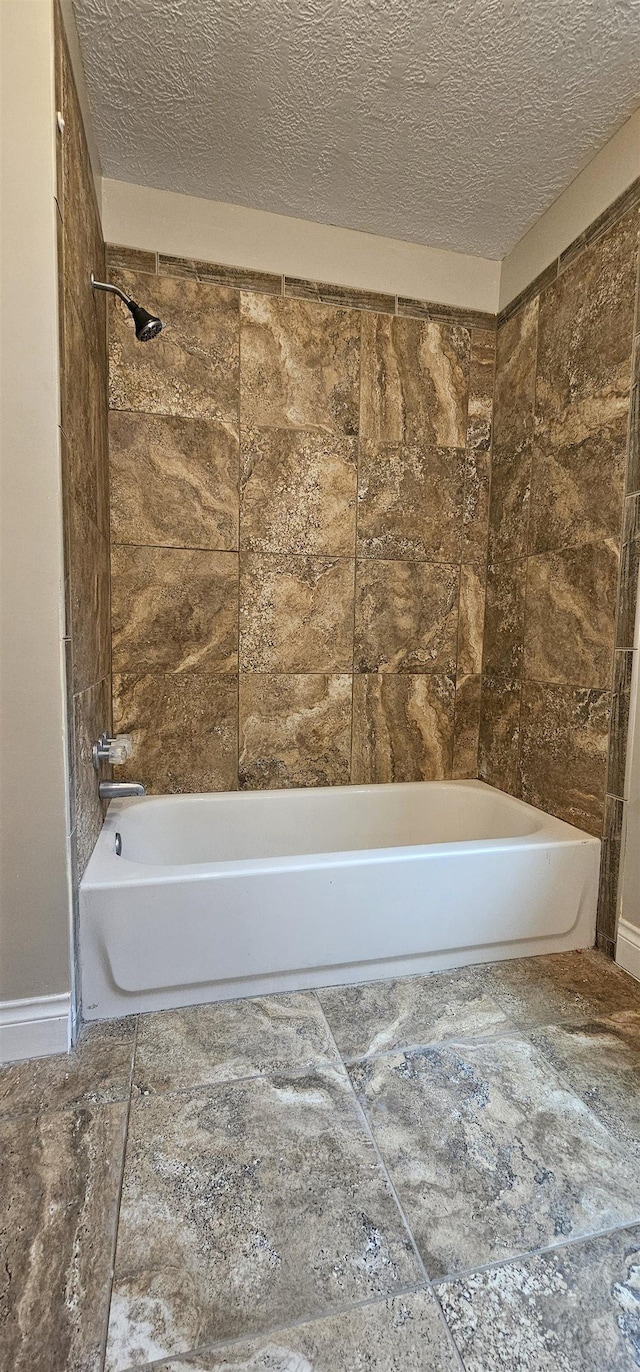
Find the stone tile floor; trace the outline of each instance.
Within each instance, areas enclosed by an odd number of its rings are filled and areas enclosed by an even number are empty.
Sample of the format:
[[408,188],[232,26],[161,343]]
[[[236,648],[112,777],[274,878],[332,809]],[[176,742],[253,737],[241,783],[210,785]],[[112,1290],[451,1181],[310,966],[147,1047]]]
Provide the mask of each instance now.
[[621,1372],[640,1367],[640,986],[595,952],[523,960],[434,975],[172,1011],[86,1027],[75,1053],[0,1069],[1,1174],[0,1365],[2,1372],[223,1372],[545,1372]]

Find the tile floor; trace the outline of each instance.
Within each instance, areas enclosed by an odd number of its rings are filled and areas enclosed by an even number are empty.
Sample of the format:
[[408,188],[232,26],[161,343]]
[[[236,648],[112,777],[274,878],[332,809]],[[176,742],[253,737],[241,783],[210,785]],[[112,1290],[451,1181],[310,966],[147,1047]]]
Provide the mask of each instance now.
[[621,1372],[640,1367],[640,986],[595,952],[525,960],[436,975],[167,1012],[87,1027],[74,1054],[6,1067],[0,1071],[1,1172],[0,1365],[3,1372],[115,1372],[153,1367],[158,1372],[495,1372]]

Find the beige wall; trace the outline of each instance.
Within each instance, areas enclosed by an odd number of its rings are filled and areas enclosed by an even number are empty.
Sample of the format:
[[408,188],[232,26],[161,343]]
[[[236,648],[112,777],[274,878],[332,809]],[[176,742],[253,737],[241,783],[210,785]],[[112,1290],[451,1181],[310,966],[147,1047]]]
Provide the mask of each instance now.
[[2,717],[0,920],[0,998],[4,1001],[69,992],[69,876],[66,791],[63,648],[63,553],[60,475],[56,247],[53,21],[50,0],[3,0],[0,6],[2,79],[2,409],[1,426],[2,495],[0,500],[2,573],[1,679]]
[[500,262],[437,249],[402,241],[151,188],[107,179],[103,181],[103,226],[105,241],[177,256],[194,258],[332,283],[495,313],[498,307]]

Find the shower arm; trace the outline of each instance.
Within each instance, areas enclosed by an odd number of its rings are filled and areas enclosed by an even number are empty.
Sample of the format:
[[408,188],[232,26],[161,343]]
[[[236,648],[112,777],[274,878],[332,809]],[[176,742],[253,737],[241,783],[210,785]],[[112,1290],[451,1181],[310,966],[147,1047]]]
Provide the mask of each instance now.
[[109,283],[104,283],[96,280],[92,272],[90,280],[92,289],[102,291],[114,294],[124,302],[128,307],[134,302],[118,287]]

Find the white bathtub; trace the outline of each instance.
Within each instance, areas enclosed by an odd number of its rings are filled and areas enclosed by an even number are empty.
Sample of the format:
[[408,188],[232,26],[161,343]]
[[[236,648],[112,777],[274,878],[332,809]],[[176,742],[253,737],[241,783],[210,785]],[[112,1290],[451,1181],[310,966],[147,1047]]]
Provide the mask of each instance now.
[[[588,947],[594,942],[600,844],[597,839],[478,781],[445,782],[158,797],[112,802],[80,890],[80,940],[83,1014],[88,1019],[235,997],[407,974],[495,959]],[[116,834],[121,835],[121,856],[116,855]]]

